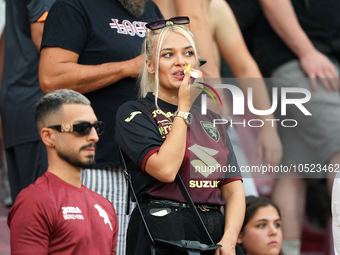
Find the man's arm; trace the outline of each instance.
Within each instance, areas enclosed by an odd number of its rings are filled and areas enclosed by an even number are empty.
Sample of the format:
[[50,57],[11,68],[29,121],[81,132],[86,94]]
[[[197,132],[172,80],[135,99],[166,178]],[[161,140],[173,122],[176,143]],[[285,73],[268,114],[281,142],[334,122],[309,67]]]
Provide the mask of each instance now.
[[0,40],[0,88],[1,90],[2,77],[3,71],[4,57],[4,53],[5,37],[5,27],[1,35]]
[[240,78],[263,78],[256,63],[249,52],[247,47],[244,41],[242,34],[238,25],[235,17],[231,9],[228,4],[225,0],[212,0],[209,8],[210,16],[212,23],[213,32],[219,51],[224,58],[228,63],[232,70],[235,77]]
[[52,203],[50,202],[50,198],[45,195],[39,196],[37,192],[32,191],[32,189],[26,189],[20,193],[8,214],[7,223],[10,229],[11,254],[23,255],[30,254],[48,254],[49,241],[51,237],[50,233],[53,226],[51,219],[51,211],[53,207]]
[[206,59],[207,63],[200,69],[203,73],[204,78],[219,78],[220,76],[219,69],[216,61],[214,56],[213,45],[213,41],[212,32],[210,26],[209,8],[210,0],[174,0],[176,8],[177,16],[189,16],[190,20],[190,28],[195,37],[199,58]]
[[173,2],[173,0],[153,0],[156,4],[160,10],[165,19],[170,19],[168,18],[175,17],[176,15],[176,11],[175,6]]
[[74,90],[84,94],[90,92],[106,87],[126,77],[137,77],[141,69],[142,65],[144,59],[142,55],[126,61],[116,62],[111,62],[95,65],[87,65],[79,64],[78,60],[83,48],[85,47],[88,30],[86,23],[86,19],[79,10],[69,6],[67,2],[55,2],[53,6],[50,10],[45,24],[39,69],[39,80],[42,91],[46,93],[53,90],[64,88]]
[[[218,45],[219,50],[230,66],[234,74],[238,79],[240,87],[246,96],[248,88],[252,88],[253,94],[253,100],[254,108],[258,110],[267,110],[271,108],[271,104],[266,86],[262,78],[262,76],[256,63],[249,52],[245,43],[243,37],[233,13],[231,9],[225,0],[212,0],[210,7],[210,14],[214,31],[215,38]],[[276,165],[280,163],[282,156],[282,147],[276,127],[277,124],[266,121],[266,119],[276,119],[272,113],[268,115],[258,116],[265,124],[261,127],[258,139],[258,154],[259,158],[265,158],[266,163],[273,165]],[[242,78],[253,78],[252,80]]]
[[38,51],[40,51],[40,48],[42,37],[44,25],[44,22],[35,22],[30,24],[31,32],[31,36],[32,40]]
[[[333,78],[338,78],[338,75],[334,66],[325,55],[316,50],[312,43],[300,25],[290,0],[278,0],[274,1],[270,0],[259,0],[263,10],[271,26],[284,42],[296,55],[299,58],[301,67],[309,78],[326,78],[328,79],[320,79],[327,92],[332,90],[337,91],[339,88],[339,84]],[[311,84],[313,90],[316,90],[315,80]]]
[[41,56],[39,68],[39,79],[41,88],[44,93],[48,93],[50,91],[63,88],[71,89],[84,94],[89,92],[94,91],[112,84],[126,77],[137,77],[142,67],[144,57],[142,55],[130,60],[119,62],[114,62],[97,65],[82,65],[77,63],[80,55],[72,51],[57,47],[44,47],[41,51]]

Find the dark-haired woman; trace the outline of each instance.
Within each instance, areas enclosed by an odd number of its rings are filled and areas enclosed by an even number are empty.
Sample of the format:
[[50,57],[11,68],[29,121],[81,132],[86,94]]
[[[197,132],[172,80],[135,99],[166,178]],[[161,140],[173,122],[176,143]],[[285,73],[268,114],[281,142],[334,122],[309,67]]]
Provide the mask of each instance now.
[[269,198],[249,196],[246,199],[246,208],[245,219],[239,236],[238,241],[246,255],[281,255],[282,236],[281,221],[281,215],[279,209]]

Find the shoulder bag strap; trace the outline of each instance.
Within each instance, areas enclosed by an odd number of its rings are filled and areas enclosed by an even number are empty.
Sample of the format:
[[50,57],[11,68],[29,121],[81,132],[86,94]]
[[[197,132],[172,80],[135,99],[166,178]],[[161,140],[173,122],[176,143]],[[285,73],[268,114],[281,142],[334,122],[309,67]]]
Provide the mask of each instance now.
[[190,209],[192,213],[196,219],[203,234],[205,234],[206,237],[208,241],[212,244],[214,244],[214,242],[211,237],[205,225],[196,208],[185,186],[179,174],[177,173],[175,180],[181,191],[186,201],[189,205]]

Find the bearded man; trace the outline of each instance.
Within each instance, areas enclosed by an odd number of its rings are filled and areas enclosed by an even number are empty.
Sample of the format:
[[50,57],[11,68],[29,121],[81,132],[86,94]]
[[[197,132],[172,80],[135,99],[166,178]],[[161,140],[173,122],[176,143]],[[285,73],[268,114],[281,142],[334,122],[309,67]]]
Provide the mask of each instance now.
[[151,21],[161,19],[162,15],[157,7],[152,1],[144,0],[57,0],[51,8],[46,22],[41,47],[41,57],[39,69],[40,86],[45,93],[54,90],[64,88],[75,90],[85,95],[91,102],[94,110],[99,119],[106,123],[106,131],[98,143],[98,148],[96,154],[96,163],[93,168],[83,169],[82,179],[85,186],[109,199],[113,204],[117,213],[119,224],[117,251],[118,255],[124,254],[125,248],[125,235],[128,219],[124,212],[127,189],[120,166],[118,146],[115,140],[115,118],[118,107],[127,101],[137,99],[138,89],[135,82],[143,64],[143,58],[140,54],[146,33],[145,24]]
[[40,99],[36,107],[35,114],[36,123],[42,142],[46,147],[49,166],[46,173],[37,179],[35,183],[24,189],[20,192],[8,215],[8,225],[10,229],[11,249],[11,254],[25,255],[31,254],[66,255],[98,254],[105,255],[116,255],[115,251],[118,228],[117,216],[111,203],[106,199],[85,187],[81,181],[81,168],[94,166],[95,160],[96,144],[105,127],[104,123],[98,120],[92,108],[88,99],[79,93],[71,90],[62,89],[51,92]]

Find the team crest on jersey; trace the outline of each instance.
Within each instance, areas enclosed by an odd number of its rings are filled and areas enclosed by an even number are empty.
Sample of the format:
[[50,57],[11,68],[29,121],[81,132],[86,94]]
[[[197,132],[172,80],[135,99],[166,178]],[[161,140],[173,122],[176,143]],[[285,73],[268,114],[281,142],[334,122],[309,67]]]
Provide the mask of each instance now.
[[105,210],[101,208],[98,204],[95,204],[94,207],[98,210],[99,216],[103,218],[104,219],[104,223],[107,224],[109,224],[111,230],[113,230],[112,227],[111,223],[107,214]]
[[216,126],[213,125],[213,123],[205,121],[200,121],[201,125],[205,132],[213,141],[218,142],[220,138],[220,134]]

